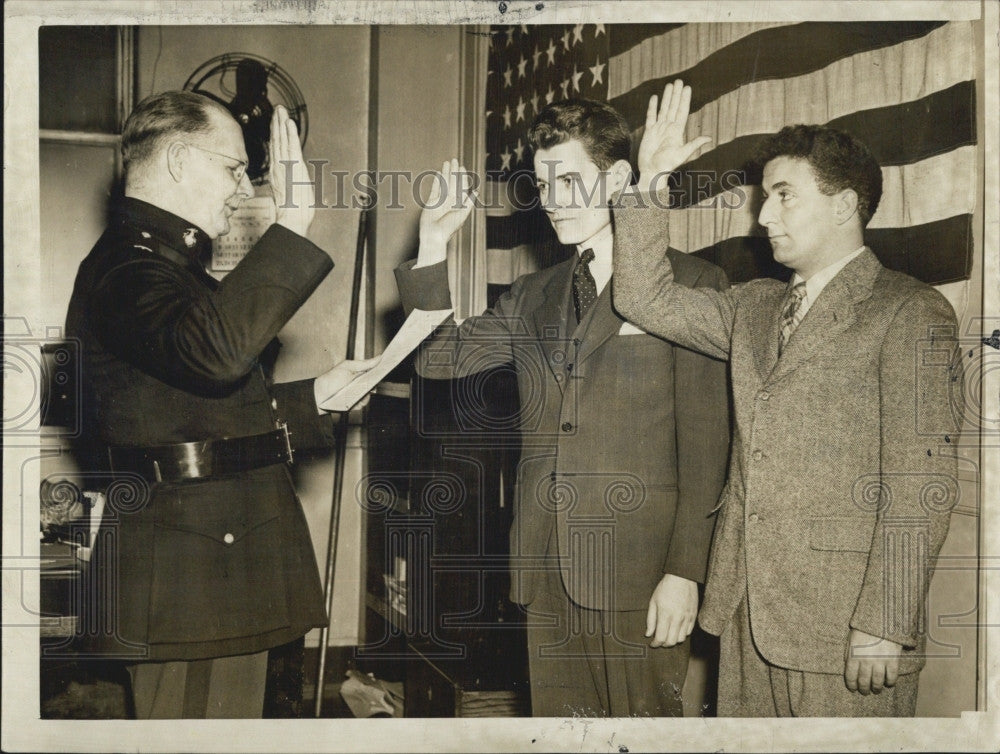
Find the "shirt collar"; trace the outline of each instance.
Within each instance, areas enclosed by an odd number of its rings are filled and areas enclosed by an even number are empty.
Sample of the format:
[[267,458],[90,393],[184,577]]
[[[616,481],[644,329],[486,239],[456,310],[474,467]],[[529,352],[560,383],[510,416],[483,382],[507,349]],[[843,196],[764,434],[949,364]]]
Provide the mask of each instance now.
[[[806,300],[810,303],[815,302],[828,283],[845,267],[865,250],[866,246],[861,246],[856,250],[815,273],[805,282],[806,288]],[[794,273],[791,282],[792,286],[804,280],[798,273]]]
[[596,262],[610,265],[613,251],[613,235],[611,222],[610,222],[583,244],[578,244],[576,248],[578,257],[585,249],[589,248],[594,251]]
[[120,225],[133,227],[145,238],[155,239],[162,244],[180,253],[192,261],[198,262],[211,252],[211,240],[201,229],[180,217],[161,208],[133,197],[125,197],[115,210]]

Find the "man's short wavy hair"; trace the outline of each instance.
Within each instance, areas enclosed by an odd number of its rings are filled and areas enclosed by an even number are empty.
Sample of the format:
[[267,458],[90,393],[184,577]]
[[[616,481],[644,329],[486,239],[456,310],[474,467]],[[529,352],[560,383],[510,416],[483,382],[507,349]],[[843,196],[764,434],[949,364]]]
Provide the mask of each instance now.
[[782,156],[806,160],[812,169],[821,191],[829,196],[844,189],[852,189],[858,196],[858,213],[863,227],[867,226],[878,207],[882,193],[882,176],[880,166],[867,146],[849,133],[826,126],[824,125],[789,125],[764,140],[757,151],[754,162],[762,169],[767,162]]
[[130,166],[141,164],[153,156],[164,143],[180,135],[209,133],[213,127],[209,118],[209,110],[213,108],[222,109],[219,105],[208,97],[188,91],[173,90],[150,95],[142,100],[135,108],[126,121],[121,138],[121,151],[124,169],[127,175]]
[[581,98],[554,102],[543,109],[536,117],[528,134],[528,142],[532,150],[547,149],[574,139],[581,141],[590,158],[599,169],[606,170],[619,160],[629,161],[632,146],[631,135],[625,120],[615,109],[606,103]]

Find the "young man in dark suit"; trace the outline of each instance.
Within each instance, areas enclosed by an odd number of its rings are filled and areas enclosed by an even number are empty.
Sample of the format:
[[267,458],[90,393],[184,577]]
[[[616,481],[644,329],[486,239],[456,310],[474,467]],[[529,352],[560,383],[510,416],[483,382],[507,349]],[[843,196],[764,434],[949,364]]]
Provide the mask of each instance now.
[[[220,284],[202,266],[212,239],[229,232],[231,215],[252,192],[241,128],[224,107],[201,95],[170,90],[144,99],[126,121],[122,139],[125,195],[104,234],[80,265],[67,316],[67,334],[81,344],[85,450],[114,476],[92,562],[81,643],[91,655],[128,661],[138,718],[261,716],[268,651],[328,622],[311,541],[287,466],[292,449],[333,443],[332,421],[317,407],[371,362],[343,362],[314,380],[274,385],[271,380],[277,333],[333,268],[328,255],[305,238],[314,210],[295,125],[281,106],[275,110],[271,131],[271,179],[278,219]],[[286,186],[286,166],[295,180]]]
[[[679,271],[661,250],[667,225],[646,196],[640,203],[626,196],[616,214],[615,297],[623,313],[639,325],[711,356],[730,359],[736,431],[727,485],[721,501],[700,625],[721,638],[719,714],[730,716],[913,716],[926,636],[924,610],[930,578],[959,491],[954,447],[958,426],[951,402],[954,385],[961,385],[961,364],[954,356],[957,327],[951,304],[934,289],[908,276],[885,269],[864,242],[863,231],[879,205],[882,184],[881,169],[866,146],[850,135],[825,126],[797,125],[769,137],[761,148],[763,202],[758,220],[768,233],[775,259],[794,271],[788,284],[765,278],[723,292],[688,289],[675,277]],[[667,85],[660,110],[654,95],[648,110],[639,188],[647,192],[655,178],[678,167],[691,91],[679,81]]]
[[[417,369],[429,378],[456,378],[502,365],[515,366],[520,397],[522,449],[510,541],[512,600],[527,606],[530,686],[534,716],[603,715],[682,715],[681,697],[698,600],[697,582],[703,581],[715,506],[723,480],[729,424],[725,365],[657,338],[627,323],[615,308],[611,287],[613,231],[609,203],[630,181],[630,134],[622,117],[608,105],[583,99],[551,104],[537,116],[530,134],[540,201],[561,243],[575,248],[569,260],[522,278],[485,314],[443,327],[420,351]],[[446,261],[446,243],[472,210],[467,177],[454,160],[441,170],[447,193],[434,192],[421,216],[419,258],[396,271],[404,308],[450,308]],[[726,289],[725,275],[715,266],[667,248],[685,285]]]

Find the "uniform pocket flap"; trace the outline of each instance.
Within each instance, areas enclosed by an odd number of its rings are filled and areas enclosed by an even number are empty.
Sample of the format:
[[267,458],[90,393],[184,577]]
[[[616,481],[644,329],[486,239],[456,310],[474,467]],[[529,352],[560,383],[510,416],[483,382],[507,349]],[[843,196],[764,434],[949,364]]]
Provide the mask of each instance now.
[[256,489],[252,495],[229,484],[222,485],[205,482],[192,484],[178,483],[163,499],[156,501],[157,511],[155,522],[158,527],[204,536],[226,545],[231,545],[239,541],[252,531],[278,518],[281,512],[272,495],[262,494]]
[[873,533],[873,526],[874,522],[866,518],[850,517],[820,517],[811,519],[809,545],[811,549],[825,551],[849,551],[866,553],[870,551]]

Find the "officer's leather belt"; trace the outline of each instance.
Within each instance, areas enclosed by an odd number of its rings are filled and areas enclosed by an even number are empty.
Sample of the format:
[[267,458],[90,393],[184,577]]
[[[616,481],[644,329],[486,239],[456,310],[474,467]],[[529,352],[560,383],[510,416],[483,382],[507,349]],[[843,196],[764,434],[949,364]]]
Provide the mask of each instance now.
[[233,474],[284,462],[292,462],[292,452],[287,429],[283,423],[279,429],[266,433],[242,437],[215,439],[166,445],[139,447],[109,447],[109,457],[113,471],[132,471],[154,482],[171,482]]

